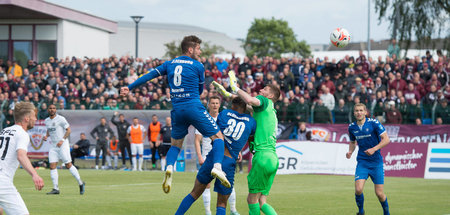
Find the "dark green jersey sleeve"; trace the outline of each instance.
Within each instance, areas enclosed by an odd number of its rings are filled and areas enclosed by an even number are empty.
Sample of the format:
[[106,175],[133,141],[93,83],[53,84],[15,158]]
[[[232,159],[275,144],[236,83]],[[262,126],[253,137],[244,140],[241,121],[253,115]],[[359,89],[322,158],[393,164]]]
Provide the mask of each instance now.
[[269,102],[268,98],[265,97],[261,95],[256,96],[256,97],[259,101],[260,99],[260,106],[254,106],[253,109],[255,112],[259,112],[264,111],[267,107],[269,103]]

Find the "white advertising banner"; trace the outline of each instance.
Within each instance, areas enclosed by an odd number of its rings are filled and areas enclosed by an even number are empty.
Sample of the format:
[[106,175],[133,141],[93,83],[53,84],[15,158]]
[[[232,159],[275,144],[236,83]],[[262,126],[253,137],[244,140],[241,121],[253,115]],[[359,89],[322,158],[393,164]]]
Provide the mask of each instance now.
[[428,150],[428,154],[426,162],[425,173],[425,178],[430,179],[450,179],[450,143],[429,143]]
[[279,166],[277,174],[297,174],[301,173],[322,174],[354,175],[356,167],[356,157],[358,149],[357,147],[355,151],[350,159],[345,158],[348,151],[348,144],[344,144],[320,142],[292,141],[294,142],[281,142],[277,143],[276,150],[279,160]]

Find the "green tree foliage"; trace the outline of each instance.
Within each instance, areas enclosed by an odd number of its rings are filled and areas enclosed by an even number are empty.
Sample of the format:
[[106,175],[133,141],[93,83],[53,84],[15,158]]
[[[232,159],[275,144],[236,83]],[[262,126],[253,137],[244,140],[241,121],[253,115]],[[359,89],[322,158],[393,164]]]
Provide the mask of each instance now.
[[[419,46],[430,43],[435,35],[439,38],[444,33],[444,47],[446,50],[450,50],[450,1],[446,0],[374,0],[379,21],[386,19],[390,22],[390,29],[392,37],[399,40],[408,49],[413,38],[417,40]],[[437,31],[437,35],[433,34]]]
[[[212,55],[212,54],[223,53],[228,52],[221,46],[215,45],[212,45],[208,42],[202,42],[201,47],[202,52],[201,57],[208,57]],[[180,45],[182,44],[179,42],[174,41],[164,44],[166,48],[166,54],[163,56],[172,59],[178,56],[182,55],[181,49]]]
[[249,57],[254,55],[261,56],[268,56],[279,57],[283,53],[297,53],[303,56],[309,56],[311,52],[310,53],[310,48],[305,41],[298,42],[295,35],[293,31],[289,26],[287,21],[279,20],[272,17],[272,19],[255,19],[250,28],[248,32],[244,47]]

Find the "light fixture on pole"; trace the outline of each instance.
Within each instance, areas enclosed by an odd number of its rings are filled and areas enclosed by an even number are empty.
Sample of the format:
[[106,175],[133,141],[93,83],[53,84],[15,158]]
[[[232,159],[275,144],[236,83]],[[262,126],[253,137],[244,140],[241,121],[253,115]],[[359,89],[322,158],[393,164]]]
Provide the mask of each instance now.
[[136,31],[135,34],[136,38],[135,45],[135,58],[138,58],[138,25],[140,21],[141,21],[143,17],[144,18],[143,16],[131,16],[131,17],[135,23],[136,24],[135,31]]

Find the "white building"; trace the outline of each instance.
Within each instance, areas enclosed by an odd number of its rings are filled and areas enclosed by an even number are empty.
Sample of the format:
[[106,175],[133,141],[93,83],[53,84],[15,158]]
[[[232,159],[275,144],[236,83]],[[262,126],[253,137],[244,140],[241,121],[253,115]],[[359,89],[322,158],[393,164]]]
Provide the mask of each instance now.
[[[203,42],[207,42],[211,45],[216,45],[221,46],[229,53],[234,52],[238,55],[240,54],[244,55],[245,51],[242,47],[242,42],[238,40],[229,37],[225,34],[195,26],[177,24],[155,23],[151,23],[145,22],[145,18],[139,23],[138,50],[138,57],[153,57],[162,58],[166,52],[166,48],[164,44],[176,41],[178,45],[184,36],[191,35],[197,35]],[[130,20],[130,22],[118,22],[118,30],[116,34],[111,34],[110,41],[110,54],[115,54],[118,56],[128,55],[133,56],[135,55],[135,23]]]
[[60,58],[68,56],[80,56],[103,57],[109,56],[110,34],[117,32],[117,23],[109,20],[40,0],[0,0],[0,58],[7,60],[18,60],[23,66],[29,58],[39,62],[46,60],[51,56],[55,56]]

